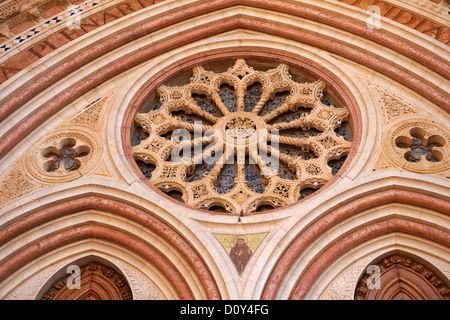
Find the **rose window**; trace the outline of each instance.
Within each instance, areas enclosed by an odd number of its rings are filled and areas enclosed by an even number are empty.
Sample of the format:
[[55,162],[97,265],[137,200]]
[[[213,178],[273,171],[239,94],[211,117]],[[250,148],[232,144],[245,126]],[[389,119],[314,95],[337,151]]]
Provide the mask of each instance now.
[[325,93],[325,85],[322,81],[304,82],[294,80],[288,71],[288,66],[282,65],[267,71],[258,71],[246,64],[245,60],[237,60],[234,66],[222,73],[209,72],[201,67],[195,68],[189,84],[174,87],[162,86],[158,89],[159,103],[152,106],[150,111],[137,114],[135,121],[137,128],[133,145],[133,154],[139,169],[148,180],[159,189],[175,199],[198,208],[233,213],[266,211],[293,203],[313,193],[329,181],[340,169],[350,150],[352,133],[347,110],[332,103]]

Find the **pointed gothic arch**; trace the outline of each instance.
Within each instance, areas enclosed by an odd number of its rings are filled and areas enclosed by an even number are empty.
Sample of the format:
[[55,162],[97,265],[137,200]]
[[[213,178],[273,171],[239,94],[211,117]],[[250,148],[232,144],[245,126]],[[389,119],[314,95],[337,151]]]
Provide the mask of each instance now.
[[129,285],[124,277],[115,269],[105,265],[98,261],[94,260],[82,266],[72,265],[73,269],[67,268],[73,271],[62,278],[58,279],[51,288],[46,292],[42,298],[44,300],[132,300],[132,293]]
[[444,276],[435,272],[436,268],[426,261],[421,261],[413,255],[403,252],[384,254],[385,257],[379,257],[368,266],[374,271],[370,273],[366,272],[361,276],[355,291],[355,300],[450,300],[450,291],[448,285],[448,279]]

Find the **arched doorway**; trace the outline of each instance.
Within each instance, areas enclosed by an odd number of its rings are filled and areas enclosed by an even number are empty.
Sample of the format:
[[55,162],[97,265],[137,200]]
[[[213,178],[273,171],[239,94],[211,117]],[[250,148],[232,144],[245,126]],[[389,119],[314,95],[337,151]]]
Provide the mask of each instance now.
[[355,291],[355,300],[450,300],[450,291],[446,283],[435,273],[421,263],[407,256],[398,254],[395,254],[382,259],[379,263],[370,265],[367,272],[361,279]]
[[132,300],[132,295],[131,290],[125,278],[113,269],[96,261],[92,261],[83,266],[69,274],[57,281],[48,292],[44,295],[43,300]]

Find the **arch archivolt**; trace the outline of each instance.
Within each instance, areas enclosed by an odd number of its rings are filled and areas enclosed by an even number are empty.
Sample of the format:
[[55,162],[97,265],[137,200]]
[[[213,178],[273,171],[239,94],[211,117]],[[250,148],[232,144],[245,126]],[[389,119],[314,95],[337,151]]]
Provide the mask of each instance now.
[[[208,243],[203,243],[182,225],[176,230],[149,210],[125,204],[125,202],[138,203],[133,193],[126,197],[127,192],[116,190],[116,194],[121,194],[121,198],[110,200],[115,192],[108,192],[104,195],[91,196],[99,190],[97,181],[96,185],[66,189],[61,200],[55,199],[62,194],[55,193],[48,196],[45,210],[39,210],[39,206],[31,206],[24,213],[22,208],[14,210],[10,216],[13,223],[2,230],[1,241],[3,250],[1,277],[5,280],[17,269],[49,250],[55,250],[66,242],[74,242],[89,238],[96,238],[119,245],[140,255],[142,259],[162,272],[165,280],[176,288],[177,297],[183,298],[183,294],[191,296],[190,289],[197,298],[217,298],[221,296],[217,284],[221,284],[220,273],[212,277],[209,270],[217,274],[218,268],[211,259],[208,252],[204,247]],[[110,187],[106,185],[100,189],[103,193]],[[207,268],[204,263],[205,259],[210,264]],[[46,197],[42,196],[43,205]],[[190,238],[189,242],[183,238]]]
[[[2,261],[9,256],[9,261],[13,261],[14,255],[20,255],[20,252],[30,247],[23,243],[34,244],[38,243],[42,245],[45,243],[44,239],[50,239],[58,236],[62,238],[69,232],[73,233],[84,227],[97,226],[99,225],[106,229],[110,229],[113,235],[118,235],[123,232],[130,234],[142,241],[159,252],[164,252],[164,258],[171,262],[180,273],[188,276],[181,281],[186,281],[191,289],[195,292],[200,295],[204,294],[198,283],[198,279],[186,275],[188,275],[196,273],[187,265],[185,260],[161,238],[129,220],[107,213],[96,210],[91,210],[87,211],[83,211],[61,217],[43,224],[15,238],[7,243],[3,250]],[[118,244],[126,247],[121,250],[133,252],[135,256],[141,255],[140,262],[136,267],[146,262],[145,257],[142,257],[142,252],[131,242],[127,248],[123,242]],[[112,240],[108,239],[98,234],[93,233],[81,238],[101,238],[106,244]],[[158,270],[159,264],[151,260],[146,263],[150,262],[152,273]],[[162,274],[158,271],[158,276],[162,282],[171,282],[167,280],[168,274]],[[55,244],[49,248],[56,251],[60,251],[58,240],[55,240]],[[63,250],[66,254],[70,252],[70,249]],[[178,292],[175,297],[180,298]],[[114,241],[113,239],[111,245],[114,246]],[[75,244],[71,249],[76,248]],[[22,266],[26,269],[28,266]],[[14,273],[20,272],[20,269]],[[79,240],[71,240],[76,242]]]

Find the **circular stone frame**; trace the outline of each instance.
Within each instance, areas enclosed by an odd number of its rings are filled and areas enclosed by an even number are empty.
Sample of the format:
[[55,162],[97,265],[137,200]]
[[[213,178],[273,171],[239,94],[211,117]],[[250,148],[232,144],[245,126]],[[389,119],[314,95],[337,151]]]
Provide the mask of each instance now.
[[[56,131],[49,135],[42,138],[36,143],[34,148],[30,149],[29,154],[26,158],[33,159],[25,164],[25,165],[31,176],[41,181],[51,183],[70,181],[76,179],[89,172],[98,164],[102,154],[102,147],[93,134],[83,130],[76,130],[71,128],[69,129],[63,129]],[[79,158],[79,167],[73,171],[58,170],[54,172],[50,172],[45,169],[45,163],[49,160],[43,155],[43,151],[50,147],[50,148],[57,149],[61,147],[60,143],[65,140],[75,140],[74,149],[84,148],[87,153],[85,156]]]

